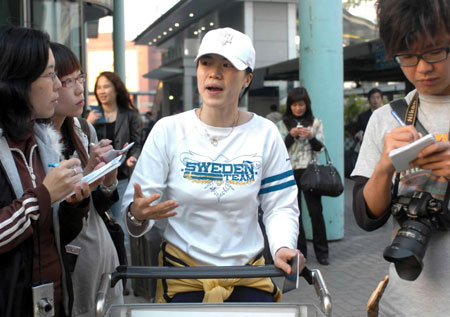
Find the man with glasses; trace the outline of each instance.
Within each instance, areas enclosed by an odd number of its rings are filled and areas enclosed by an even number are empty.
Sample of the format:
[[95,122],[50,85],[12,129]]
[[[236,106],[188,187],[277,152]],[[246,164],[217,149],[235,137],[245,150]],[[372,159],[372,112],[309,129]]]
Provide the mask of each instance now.
[[[390,207],[392,198],[398,196],[411,197],[414,192],[429,192],[434,198],[444,202],[450,177],[450,144],[449,139],[450,117],[450,61],[448,57],[450,40],[450,0],[377,0],[377,12],[379,21],[380,37],[384,42],[388,56],[393,58],[400,66],[406,77],[416,88],[405,97],[404,109],[405,114],[400,117],[408,124],[403,126],[391,115],[392,105],[385,105],[374,112],[369,121],[356,166],[352,174],[355,184],[353,192],[353,208],[355,217],[359,226],[368,231],[377,229],[387,221],[391,214]],[[423,266],[418,277],[407,280],[399,276],[396,267],[392,264],[389,271],[389,281],[380,302],[379,309],[379,316],[440,316],[449,315],[450,303],[446,296],[450,293],[450,231],[438,231],[431,227],[428,245],[421,245],[425,253],[423,259]],[[396,173],[389,155],[390,151],[408,144],[420,138],[425,133],[432,133],[438,142],[428,146],[420,152],[418,158],[410,162],[408,170]],[[409,243],[419,245],[424,242],[418,239],[422,234],[416,236],[406,235],[402,249]],[[393,237],[397,235],[399,226],[397,220],[393,218],[395,226]],[[448,207],[448,200],[441,205],[444,213]],[[420,129],[417,120],[425,129]],[[401,231],[411,233],[410,229]]]

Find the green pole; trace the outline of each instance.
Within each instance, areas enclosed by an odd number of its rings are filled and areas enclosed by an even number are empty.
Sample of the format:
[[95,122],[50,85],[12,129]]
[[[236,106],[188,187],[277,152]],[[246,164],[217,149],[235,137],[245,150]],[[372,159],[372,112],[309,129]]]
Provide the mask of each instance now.
[[125,62],[125,42],[124,19],[124,0],[114,0],[113,15],[113,39],[114,61],[114,71],[120,76],[124,83],[126,83]]
[[[334,164],[343,178],[343,169],[344,148],[343,139],[344,130],[343,113],[343,87],[342,4],[342,0],[299,0],[300,67],[299,79],[301,85],[308,90],[311,100],[312,108],[314,115],[322,120],[325,136],[325,143]],[[342,239],[344,235],[344,195],[337,197],[322,197],[323,210],[327,231],[328,240]],[[311,224],[309,216],[304,211],[303,218],[306,235],[308,239],[312,238]],[[304,199],[302,209],[306,210]],[[321,163],[325,161],[321,153]]]

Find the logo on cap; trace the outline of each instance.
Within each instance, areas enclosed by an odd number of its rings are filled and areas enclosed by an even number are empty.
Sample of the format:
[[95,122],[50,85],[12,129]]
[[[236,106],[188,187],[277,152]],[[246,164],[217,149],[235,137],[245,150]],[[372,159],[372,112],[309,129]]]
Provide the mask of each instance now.
[[229,33],[225,32],[222,32],[220,36],[220,41],[222,45],[223,46],[224,46],[228,44],[232,44],[233,39],[233,35]]

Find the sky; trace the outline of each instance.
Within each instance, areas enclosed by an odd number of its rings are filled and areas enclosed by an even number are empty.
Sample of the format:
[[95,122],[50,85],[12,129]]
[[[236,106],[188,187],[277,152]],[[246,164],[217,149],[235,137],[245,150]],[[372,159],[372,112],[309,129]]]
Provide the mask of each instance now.
[[[178,2],[180,0],[127,0],[122,2],[124,2],[125,16],[125,40],[130,41],[134,40],[137,36],[149,26]],[[100,19],[99,28],[99,33],[108,33],[112,32],[112,17],[109,16],[104,18]]]

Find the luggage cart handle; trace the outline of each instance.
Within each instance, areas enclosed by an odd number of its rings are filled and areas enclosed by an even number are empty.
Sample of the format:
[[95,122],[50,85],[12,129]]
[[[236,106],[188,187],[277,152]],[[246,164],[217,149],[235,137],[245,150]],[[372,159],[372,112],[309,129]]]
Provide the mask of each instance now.
[[202,279],[225,278],[247,278],[270,277],[285,276],[285,272],[273,265],[265,265],[263,266],[212,266],[190,267],[178,267],[156,266],[151,266],[147,267],[143,266],[120,266],[116,268],[116,271],[111,274],[111,287],[114,287],[119,280],[127,278],[148,278],[159,279],[163,278],[170,279]]

